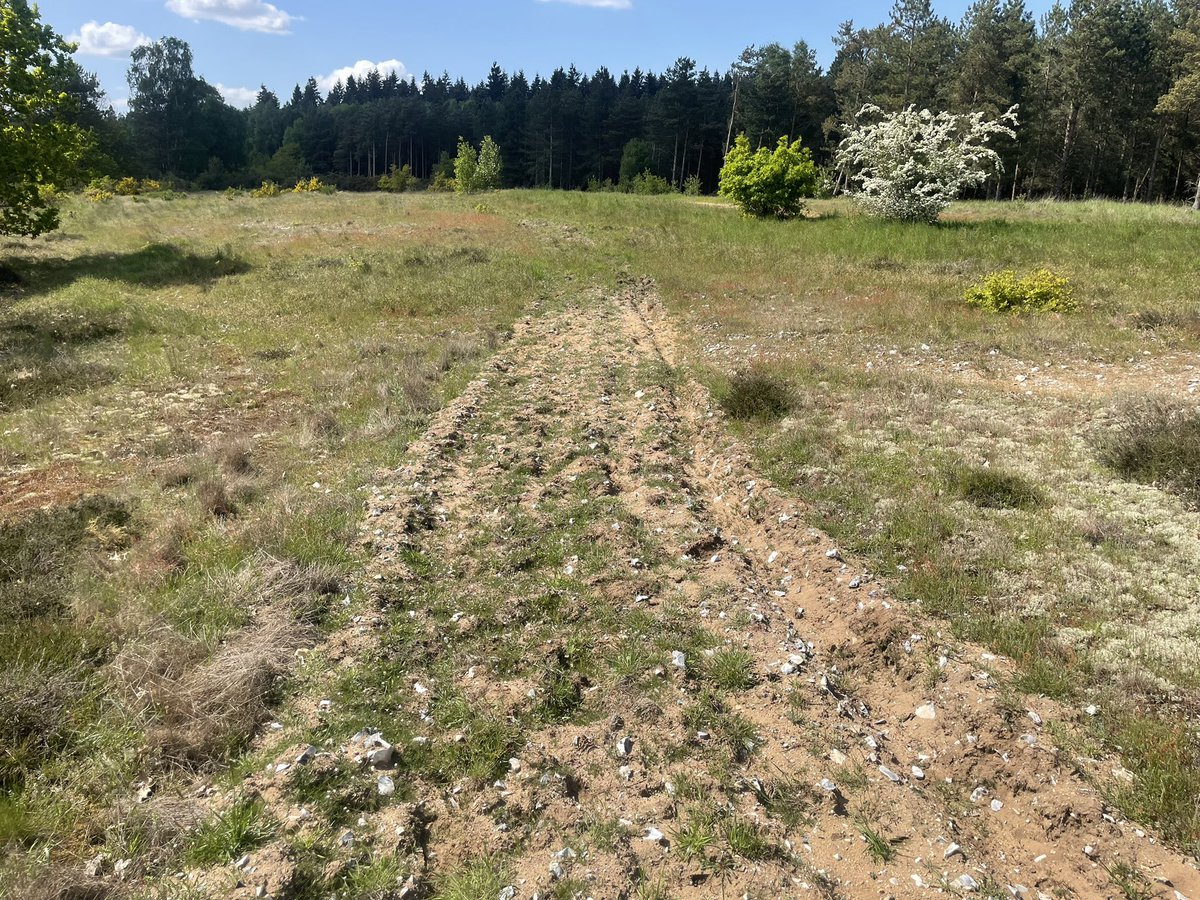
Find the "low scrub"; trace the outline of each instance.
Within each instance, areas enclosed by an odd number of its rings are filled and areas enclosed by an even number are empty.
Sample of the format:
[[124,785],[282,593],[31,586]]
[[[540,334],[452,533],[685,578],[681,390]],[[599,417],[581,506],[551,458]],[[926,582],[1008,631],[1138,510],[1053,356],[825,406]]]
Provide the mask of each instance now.
[[749,421],[768,421],[780,419],[791,409],[794,401],[790,390],[780,379],[766,372],[753,371],[738,373],[731,377],[727,390],[721,398],[721,404],[727,415],[736,420]]
[[332,193],[336,190],[331,186],[325,184],[318,178],[314,176],[307,179],[300,179],[292,189],[292,193]]
[[117,196],[138,196],[159,193],[163,190],[161,183],[151,179],[140,180],[132,177],[125,177],[118,180],[105,176],[92,180],[83,191],[85,198],[93,202],[101,202],[112,199]]
[[1032,509],[1044,504],[1044,496],[1039,489],[1021,476],[986,467],[975,467],[960,469],[955,480],[959,496],[980,507],[995,509]]
[[396,193],[402,193],[408,190],[413,181],[413,177],[410,166],[406,164],[398,169],[394,164],[387,174],[379,178],[378,186],[381,191]]
[[1099,455],[1103,463],[1126,479],[1167,487],[1193,505],[1200,505],[1200,412],[1193,408],[1157,399],[1151,399],[1128,405],[1120,412],[1115,426],[1097,440]]
[[1078,309],[1079,304],[1068,279],[1047,269],[1040,269],[1024,277],[1018,278],[1015,272],[1008,270],[991,273],[967,290],[963,298],[970,305],[998,313],[1051,312],[1071,312]]

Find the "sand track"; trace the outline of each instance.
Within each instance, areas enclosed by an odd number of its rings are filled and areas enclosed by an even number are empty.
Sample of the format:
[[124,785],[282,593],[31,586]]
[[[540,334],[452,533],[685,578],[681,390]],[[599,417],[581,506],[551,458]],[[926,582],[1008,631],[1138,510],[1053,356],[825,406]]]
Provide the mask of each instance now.
[[[345,671],[378,653],[379,626],[398,615],[418,623],[410,670],[423,695],[389,698],[427,726],[427,742],[464,740],[441,726],[436,703],[452,693],[519,729],[518,768],[502,776],[459,776],[447,782],[412,774],[410,799],[365,815],[352,829],[361,845],[408,860],[412,896],[435,894],[442,878],[486,854],[504,862],[516,897],[530,897],[577,878],[579,897],[633,897],[650,885],[673,897],[752,896],[921,897],[935,895],[1120,897],[1113,875],[1127,865],[1146,874],[1157,896],[1200,898],[1196,867],[1120,817],[1053,742],[1044,723],[1067,713],[1041,701],[1013,697],[998,686],[1006,663],[956,640],[889,599],[886,579],[867,572],[806,523],[805,509],[758,474],[703,388],[673,369],[677,340],[649,282],[635,282],[612,294],[592,293],[521,323],[512,340],[410,449],[405,467],[379,475],[363,522],[376,608],[328,642],[332,670]],[[679,834],[714,809],[714,822],[749,822],[774,848],[768,853],[683,852]],[[686,634],[718,654],[747,654],[754,683],[734,689],[714,688],[706,673],[713,656],[692,651],[685,670],[672,664],[670,640]],[[576,714],[547,720],[536,715],[555,677],[571,679],[581,704]],[[276,777],[262,774],[253,782],[282,820],[296,816]],[[593,664],[562,674],[574,635],[594,636]],[[895,851],[888,862],[867,853],[863,829],[880,834]],[[285,896],[295,867],[288,862],[261,884]],[[750,742],[724,737],[733,720],[752,725]],[[696,708],[704,701],[718,705],[711,728]],[[354,756],[349,732],[328,753]],[[616,823],[612,836],[596,839],[601,823]],[[414,566],[414,552],[437,565]]]

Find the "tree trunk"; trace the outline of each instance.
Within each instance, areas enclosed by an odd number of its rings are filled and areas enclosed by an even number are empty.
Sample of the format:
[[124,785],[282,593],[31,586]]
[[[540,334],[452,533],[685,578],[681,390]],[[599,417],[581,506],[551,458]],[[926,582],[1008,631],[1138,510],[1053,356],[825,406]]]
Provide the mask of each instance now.
[[1160,153],[1166,130],[1165,123],[1157,137],[1147,180],[1146,194],[1144,199],[1148,201],[1153,201],[1154,190],[1154,186]]
[[1072,100],[1067,121],[1064,137],[1062,157],[1057,175],[1054,193],[1055,199],[1062,199],[1066,176],[1070,163],[1076,135],[1078,123],[1079,108],[1077,102]]
[[740,78],[735,80],[735,87],[729,122],[723,155],[727,155],[731,143],[738,96],[738,92],[740,87]]
[[1200,211],[1200,172],[1197,175],[1197,184],[1196,191],[1192,206],[1193,210]]

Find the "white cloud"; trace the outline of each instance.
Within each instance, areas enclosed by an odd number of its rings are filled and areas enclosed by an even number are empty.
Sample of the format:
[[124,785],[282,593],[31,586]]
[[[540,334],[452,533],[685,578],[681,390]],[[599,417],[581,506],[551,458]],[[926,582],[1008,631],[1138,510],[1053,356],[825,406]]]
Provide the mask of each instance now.
[[128,112],[129,102],[128,98],[119,98],[108,101],[110,106],[118,114],[123,115]]
[[194,20],[211,20],[243,30],[282,34],[288,34],[292,23],[301,18],[289,14],[264,0],[166,0],[167,9],[183,17]]
[[622,10],[634,8],[632,0],[539,0],[539,2],[556,2],[565,3],[571,5],[607,9]]
[[151,43],[150,39],[132,26],[108,22],[101,24],[94,20],[83,25],[78,34],[71,35],[68,39],[72,42],[78,44],[78,53],[82,55],[108,57],[126,57],[136,47]]
[[227,86],[219,83],[215,86],[227,103],[233,106],[241,108],[249,107],[255,103],[258,94],[257,90],[244,87],[237,87]]
[[352,75],[357,81],[361,81],[371,70],[378,70],[383,77],[387,77],[390,73],[395,72],[402,80],[408,73],[406,67],[397,58],[379,62],[374,62],[367,60],[359,60],[351,66],[342,67],[324,76],[317,76],[317,83],[323,93],[328,93],[339,80],[344,84],[347,78]]

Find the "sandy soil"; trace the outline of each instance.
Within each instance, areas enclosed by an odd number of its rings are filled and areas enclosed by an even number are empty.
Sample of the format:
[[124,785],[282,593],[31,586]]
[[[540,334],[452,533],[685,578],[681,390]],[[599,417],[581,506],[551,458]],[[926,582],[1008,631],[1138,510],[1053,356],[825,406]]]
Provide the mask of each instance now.
[[[463,780],[451,786],[418,785],[418,800],[365,815],[351,828],[358,845],[403,856],[413,868],[412,896],[433,892],[438,877],[488,853],[508,858],[514,897],[547,896],[563,878],[581,879],[580,897],[633,897],[642,879],[672,897],[923,896],[1120,897],[1111,872],[1132,865],[1150,877],[1154,896],[1200,898],[1197,867],[1112,810],[1075,762],[1057,750],[1046,724],[1070,715],[1048,703],[1015,698],[998,687],[1006,662],[955,640],[889,599],[888,587],[806,523],[806,511],[756,472],[703,387],[689,380],[646,378],[649,369],[670,367],[680,345],[648,282],[635,282],[613,295],[586,294],[562,310],[533,315],[410,451],[404,467],[381,475],[370,491],[362,538],[373,554],[369,583],[422,588],[404,553],[418,534],[425,553],[454,560],[462,583],[486,574],[497,557],[471,538],[516,512],[541,515],[579,478],[591,475],[655,549],[643,564],[629,527],[598,529],[587,538],[610,548],[621,567],[590,576],[590,587],[627,614],[681,617],[712,632],[714,644],[751,654],[756,684],[723,696],[728,708],[753,724],[759,740],[734,763],[705,745],[715,739],[686,727],[684,709],[698,692],[692,661],[682,670],[656,648],[655,673],[668,684],[654,698],[618,687],[587,690],[588,724],[550,725],[528,734],[518,768],[500,782]],[[721,872],[678,851],[676,836],[695,800],[678,795],[682,775],[734,816],[756,824],[779,851],[762,860],[739,858]],[[498,678],[483,655],[455,685],[476,703],[512,713],[540,689],[536,681]],[[295,887],[295,861],[278,842],[255,853],[232,896],[285,895]],[[344,669],[371,651],[386,611],[382,590],[378,608],[330,639],[325,651],[333,669]],[[789,825],[772,812],[771,786],[782,786],[807,804],[802,821]],[[272,774],[248,780],[285,822],[296,817]],[[887,864],[870,857],[861,834],[864,821],[891,843],[896,853]],[[518,464],[532,473],[519,494],[497,506],[498,484]],[[609,847],[586,838],[587,823],[615,820],[624,828]],[[330,754],[356,754],[349,733]],[[292,761],[298,748],[287,745],[277,758]],[[521,598],[512,597],[512,621],[519,621]],[[730,781],[745,789],[729,798]]]

